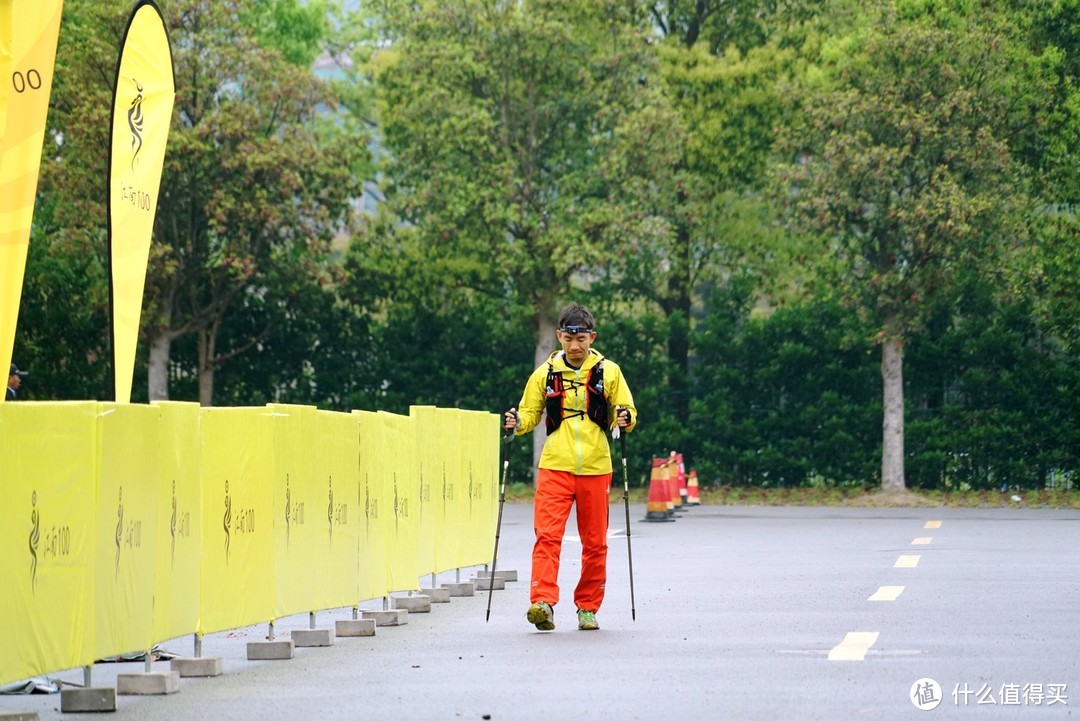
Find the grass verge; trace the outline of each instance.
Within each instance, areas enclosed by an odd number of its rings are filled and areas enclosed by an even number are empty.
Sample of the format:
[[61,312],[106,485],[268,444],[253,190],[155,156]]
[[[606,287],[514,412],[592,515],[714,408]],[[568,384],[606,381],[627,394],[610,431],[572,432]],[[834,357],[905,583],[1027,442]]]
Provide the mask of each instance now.
[[[701,505],[799,506],[878,507],[1021,508],[1080,509],[1080,491],[1043,490],[1009,491],[1004,492],[984,490],[974,491],[905,491],[898,493],[885,493],[878,489],[827,486],[782,488],[751,486],[720,486],[699,489]],[[533,497],[532,484],[514,483],[507,486],[506,497],[507,502],[531,502]],[[634,503],[646,503],[647,489],[634,487],[630,492],[630,500]],[[622,501],[622,485],[617,483],[612,486],[612,501]]]

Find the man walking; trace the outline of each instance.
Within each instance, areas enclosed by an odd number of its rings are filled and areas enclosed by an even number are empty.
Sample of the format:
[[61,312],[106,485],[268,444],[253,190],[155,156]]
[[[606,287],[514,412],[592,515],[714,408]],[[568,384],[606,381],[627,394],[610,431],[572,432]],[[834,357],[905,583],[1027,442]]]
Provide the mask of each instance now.
[[570,510],[576,501],[578,533],[582,543],[582,570],[574,594],[579,630],[598,630],[596,615],[603,600],[606,581],[607,533],[612,465],[607,432],[617,423],[626,433],[636,426],[637,414],[632,395],[618,365],[590,347],[597,336],[592,313],[576,303],[562,310],[556,337],[561,347],[530,375],[517,408],[511,408],[504,416],[504,429],[523,435],[537,427],[545,410],[547,439],[540,457],[534,507],[535,542],[533,551],[528,621],[541,630],[554,630],[554,608],[559,600],[558,574],[562,541]]

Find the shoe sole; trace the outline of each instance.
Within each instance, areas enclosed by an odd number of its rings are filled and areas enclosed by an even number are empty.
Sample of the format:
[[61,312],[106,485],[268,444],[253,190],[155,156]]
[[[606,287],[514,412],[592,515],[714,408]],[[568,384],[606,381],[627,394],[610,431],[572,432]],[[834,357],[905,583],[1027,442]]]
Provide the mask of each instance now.
[[535,625],[537,629],[546,631],[556,629],[552,619],[545,613],[544,609],[536,605],[530,607],[527,613],[527,620]]

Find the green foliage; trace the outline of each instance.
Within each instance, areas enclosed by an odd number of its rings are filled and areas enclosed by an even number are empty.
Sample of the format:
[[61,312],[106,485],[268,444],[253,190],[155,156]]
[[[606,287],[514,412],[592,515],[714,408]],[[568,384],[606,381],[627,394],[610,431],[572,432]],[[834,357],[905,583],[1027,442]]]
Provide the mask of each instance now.
[[507,284],[515,300],[534,309],[533,327],[549,326],[578,271],[608,261],[616,242],[631,245],[652,234],[650,223],[633,205],[646,192],[654,148],[662,152],[670,128],[653,78],[656,68],[635,17],[618,5],[596,2],[491,3],[474,0],[452,4],[385,1],[370,4],[392,44],[373,58],[373,76],[380,95],[380,127],[387,151],[386,213],[410,227],[400,241],[418,244],[429,263],[451,258],[485,277],[486,284]]
[[[176,82],[176,103],[159,196],[142,323],[145,338],[158,347],[194,334],[196,359],[179,363],[202,379],[196,397],[208,405],[212,400],[214,372],[264,340],[270,327],[245,324],[252,296],[267,307],[286,307],[296,285],[326,282],[333,238],[346,227],[353,197],[359,196],[366,155],[366,133],[335,96],[333,83],[317,78],[308,66],[330,29],[324,3],[302,5],[294,0],[277,0],[269,5],[182,0],[163,7],[172,45]],[[108,145],[108,112],[117,46],[131,4],[122,2],[97,3],[75,0],[65,5],[58,59],[58,83],[50,122],[62,140],[56,153],[46,155],[43,172],[44,192],[57,199],[59,232],[92,249],[104,224],[105,155],[99,150]],[[164,378],[168,356],[151,359],[150,368]],[[258,316],[268,323],[280,322],[280,313]],[[218,335],[226,325],[234,334]]]
[[[631,483],[643,494],[652,458],[677,449],[709,489],[724,487],[746,502],[849,498],[880,482],[882,382],[871,339],[904,338],[908,480],[919,489],[972,489],[972,503],[991,502],[1002,487],[1040,489],[1050,474],[1077,470],[1077,300],[1080,109],[1077,0],[859,2],[855,0],[704,0],[638,3],[374,0],[361,22],[340,2],[180,0],[164,5],[177,64],[177,113],[169,148],[144,315],[145,340],[172,338],[169,372],[173,398],[200,397],[200,376],[214,373],[214,402],[241,405],[272,401],[405,412],[415,403],[499,411],[516,402],[555,309],[571,298],[592,307],[600,325],[596,348],[621,364],[642,412],[642,424],[628,440]],[[67,0],[15,354],[31,371],[24,398],[90,398],[106,396],[105,134],[117,46],[131,3]],[[370,139],[380,161],[380,209],[351,223],[363,182],[374,177],[368,154]],[[531,446],[520,439],[510,447],[512,483],[532,479]],[[325,51],[340,62],[333,72],[311,73],[311,62]]]
[[287,62],[300,67],[309,68],[322,50],[322,42],[329,29],[330,3],[325,0],[310,0],[303,2],[296,0],[264,0],[258,4],[240,8],[242,23],[250,27],[260,46],[278,51]]

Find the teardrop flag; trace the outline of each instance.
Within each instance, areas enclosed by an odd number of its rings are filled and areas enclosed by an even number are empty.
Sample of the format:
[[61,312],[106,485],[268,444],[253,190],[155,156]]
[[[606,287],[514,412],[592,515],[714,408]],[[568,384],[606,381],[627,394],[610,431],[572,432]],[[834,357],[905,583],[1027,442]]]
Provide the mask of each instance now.
[[9,367],[12,357],[28,247],[62,10],[62,0],[43,0],[36,2],[0,0],[0,147],[0,367]]
[[109,170],[109,194],[108,198],[111,322],[115,400],[123,404],[130,401],[145,279],[163,166],[175,95],[175,86],[170,44],[161,11],[152,0],[141,0],[132,12],[120,51],[113,102]]

